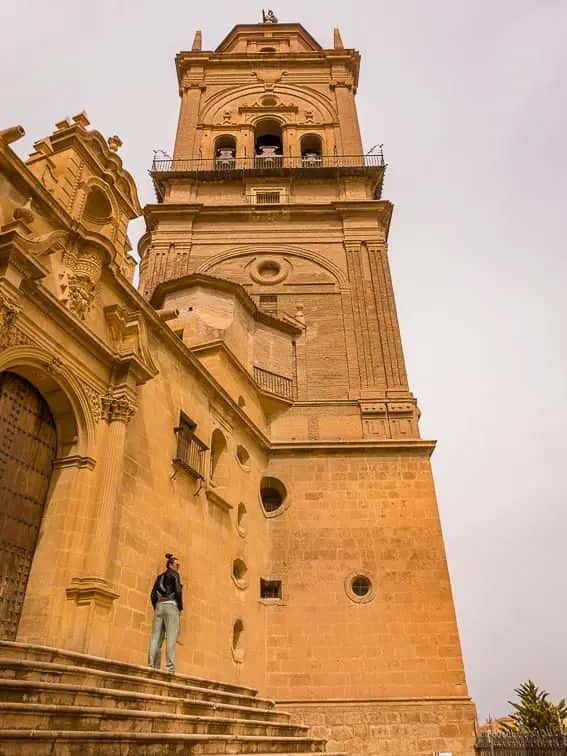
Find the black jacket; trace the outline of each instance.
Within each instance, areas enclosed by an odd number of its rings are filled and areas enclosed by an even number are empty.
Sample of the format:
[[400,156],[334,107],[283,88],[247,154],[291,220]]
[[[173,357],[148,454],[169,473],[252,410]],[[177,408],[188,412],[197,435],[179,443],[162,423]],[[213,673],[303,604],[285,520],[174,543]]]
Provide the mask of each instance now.
[[168,568],[166,571],[157,576],[152,589],[150,599],[153,607],[155,610],[158,601],[171,600],[175,600],[179,611],[183,611],[182,588],[179,573],[176,571]]

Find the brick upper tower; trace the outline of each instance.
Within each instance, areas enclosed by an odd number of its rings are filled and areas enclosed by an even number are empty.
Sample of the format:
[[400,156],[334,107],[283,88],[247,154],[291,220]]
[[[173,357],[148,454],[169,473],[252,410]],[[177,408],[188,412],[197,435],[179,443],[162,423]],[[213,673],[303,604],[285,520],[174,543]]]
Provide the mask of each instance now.
[[[387,253],[392,204],[381,197],[385,167],[382,154],[364,154],[355,103],[360,57],[354,49],[345,49],[336,29],[333,49],[323,49],[300,24],[265,23],[235,26],[214,52],[203,50],[199,31],[190,51],[178,53],[176,64],[181,104],[173,157],[154,160],[152,173],[158,201],[145,209],[148,230],[141,242],[140,291],[237,404],[241,413],[265,432],[265,455],[254,501],[245,504],[262,512],[262,557],[257,543],[246,542],[247,564],[258,562],[268,593],[259,595],[267,613],[245,619],[267,655],[263,676],[267,693],[300,711],[306,722],[323,724],[333,740],[331,723],[376,723],[387,726],[391,754],[430,753],[432,749],[468,753],[474,710],[468,697],[429,459],[435,443],[419,438],[417,404],[408,387]],[[425,721],[432,723],[431,740],[416,746]],[[244,398],[244,385],[254,387],[260,408]],[[222,433],[230,433],[231,421],[225,418]]]
[[239,282],[261,307],[281,318],[299,316],[306,326],[297,367],[297,399],[383,399],[382,403],[362,403],[365,435],[372,437],[414,437],[417,433],[416,406],[408,389],[386,252],[392,205],[381,198],[384,165],[381,155],[363,155],[355,104],[360,54],[344,48],[337,31],[334,49],[325,50],[298,24],[237,25],[214,52],[200,50],[199,34],[191,51],[176,56],[181,106],[173,161],[156,161],[153,174],[160,202],[146,210],[151,231],[142,244],[141,289],[145,296],[153,297],[159,284],[193,273],[204,273]]

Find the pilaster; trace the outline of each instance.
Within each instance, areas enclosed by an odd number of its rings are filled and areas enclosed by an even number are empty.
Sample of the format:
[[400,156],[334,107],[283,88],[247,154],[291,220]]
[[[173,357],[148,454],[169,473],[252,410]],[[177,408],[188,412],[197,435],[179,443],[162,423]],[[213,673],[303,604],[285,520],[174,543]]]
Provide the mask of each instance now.
[[407,375],[404,360],[389,264],[388,260],[386,243],[374,243],[368,242],[367,246],[375,308],[377,314],[386,378],[386,385],[388,392],[397,391],[408,391]]
[[174,159],[189,159],[194,157],[196,135],[199,111],[201,98],[204,87],[201,83],[201,77],[196,77],[186,74],[182,81],[181,94],[181,105],[174,152]]

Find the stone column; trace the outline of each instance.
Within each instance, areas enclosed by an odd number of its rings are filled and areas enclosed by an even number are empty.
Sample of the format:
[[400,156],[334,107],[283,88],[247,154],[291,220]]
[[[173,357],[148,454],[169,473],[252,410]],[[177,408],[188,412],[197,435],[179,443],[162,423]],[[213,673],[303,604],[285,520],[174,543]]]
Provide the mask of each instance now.
[[103,415],[108,423],[108,428],[106,433],[105,454],[101,462],[101,477],[98,490],[95,524],[95,528],[90,546],[88,563],[89,573],[101,577],[110,583],[112,579],[111,544],[113,534],[116,530],[119,498],[123,475],[125,446],[127,425],[136,410],[130,399],[105,396],[102,401],[103,407]]
[[120,496],[122,485],[127,424],[136,410],[132,400],[127,394],[117,395],[111,393],[102,398],[103,417],[108,424],[103,440],[104,450],[98,462],[100,472],[94,503],[93,531],[90,539],[83,576],[74,578],[66,591],[67,599],[75,603],[77,611],[68,613],[63,629],[68,645],[86,653],[105,655],[108,645],[114,602],[119,596],[113,585],[114,570],[113,541],[118,528]]

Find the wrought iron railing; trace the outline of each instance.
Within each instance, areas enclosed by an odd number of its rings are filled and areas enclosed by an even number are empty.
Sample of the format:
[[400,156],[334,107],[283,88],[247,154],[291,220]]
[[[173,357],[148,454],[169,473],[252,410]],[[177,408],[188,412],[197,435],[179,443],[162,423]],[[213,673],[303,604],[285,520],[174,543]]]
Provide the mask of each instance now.
[[254,368],[254,378],[259,387],[263,390],[267,392],[293,400],[295,397],[295,387],[293,379],[280,375],[256,366]]
[[380,152],[375,154],[363,155],[325,155],[315,158],[308,158],[300,156],[281,156],[277,155],[267,156],[223,158],[204,158],[175,160],[171,159],[153,159],[151,173],[176,173],[215,172],[225,173],[236,171],[259,170],[298,169],[314,170],[318,169],[361,168],[384,167],[384,155]]
[[559,733],[555,735],[535,734],[525,735],[513,733],[489,733],[481,733],[477,738],[475,746],[477,753],[487,756],[567,756],[567,736]]
[[256,205],[275,205],[287,202],[287,194],[280,191],[264,191],[262,192],[257,192],[253,194],[247,194],[246,199],[249,204]]
[[174,430],[177,437],[177,444],[176,455],[173,461],[198,478],[205,478],[205,461],[208,448],[203,442],[194,435],[186,430],[182,425]]

